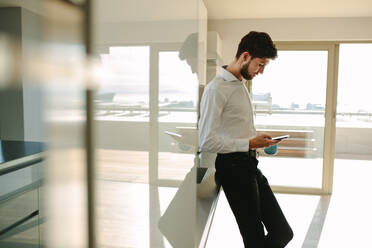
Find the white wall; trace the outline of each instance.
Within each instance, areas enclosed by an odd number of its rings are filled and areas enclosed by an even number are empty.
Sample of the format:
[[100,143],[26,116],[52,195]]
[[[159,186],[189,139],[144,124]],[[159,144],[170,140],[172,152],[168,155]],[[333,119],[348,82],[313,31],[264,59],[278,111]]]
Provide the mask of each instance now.
[[96,46],[109,45],[141,44],[148,43],[162,43],[183,42],[189,34],[198,32],[198,20],[176,20],[174,21],[149,21],[127,22],[97,23],[94,31],[95,37],[94,42]]
[[233,59],[239,42],[242,37],[250,31],[254,30],[268,32],[274,41],[308,41],[341,40],[367,40],[372,41],[372,17],[359,17],[357,18],[287,18],[265,19],[241,19],[219,20],[209,20],[208,25],[208,31],[217,31],[222,39],[222,55],[224,63],[228,63]]

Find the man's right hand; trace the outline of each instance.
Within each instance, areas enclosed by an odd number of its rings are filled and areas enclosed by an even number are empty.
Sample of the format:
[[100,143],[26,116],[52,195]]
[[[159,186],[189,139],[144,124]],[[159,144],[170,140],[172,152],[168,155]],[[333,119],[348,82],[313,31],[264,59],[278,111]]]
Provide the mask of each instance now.
[[271,146],[280,142],[280,140],[272,140],[272,138],[270,135],[266,134],[260,134],[249,140],[249,149],[263,148]]

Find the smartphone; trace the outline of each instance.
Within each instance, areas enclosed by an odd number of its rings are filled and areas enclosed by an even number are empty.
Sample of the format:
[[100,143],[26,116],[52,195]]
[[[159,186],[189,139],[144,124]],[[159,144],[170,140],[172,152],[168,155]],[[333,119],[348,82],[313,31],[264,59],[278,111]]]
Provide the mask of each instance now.
[[289,135],[282,135],[284,136],[273,137],[272,140],[281,140],[289,138]]

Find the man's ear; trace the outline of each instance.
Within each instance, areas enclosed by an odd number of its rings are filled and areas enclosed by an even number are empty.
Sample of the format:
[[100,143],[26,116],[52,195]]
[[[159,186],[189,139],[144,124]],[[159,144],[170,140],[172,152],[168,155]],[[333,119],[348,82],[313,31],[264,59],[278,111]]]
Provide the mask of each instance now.
[[249,52],[247,51],[246,51],[242,53],[240,57],[242,62],[246,62],[250,60],[250,56],[251,57]]

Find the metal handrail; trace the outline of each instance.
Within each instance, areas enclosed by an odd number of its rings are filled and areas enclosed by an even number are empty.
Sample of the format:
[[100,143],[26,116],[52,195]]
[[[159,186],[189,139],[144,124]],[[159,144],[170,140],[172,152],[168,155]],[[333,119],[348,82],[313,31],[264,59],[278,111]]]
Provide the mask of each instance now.
[[[272,109],[271,111],[263,110],[256,110],[255,113],[278,114],[303,114],[320,115],[324,115],[326,111],[312,110],[278,110]],[[117,105],[103,106],[98,104],[96,107],[96,110],[104,110],[127,111],[149,111],[149,107],[135,106],[123,106]],[[198,108],[194,107],[190,108],[174,107],[159,107],[159,111],[176,112],[196,112]],[[364,113],[356,112],[338,112],[335,114],[343,116],[365,116],[372,117],[372,112],[362,112]]]

